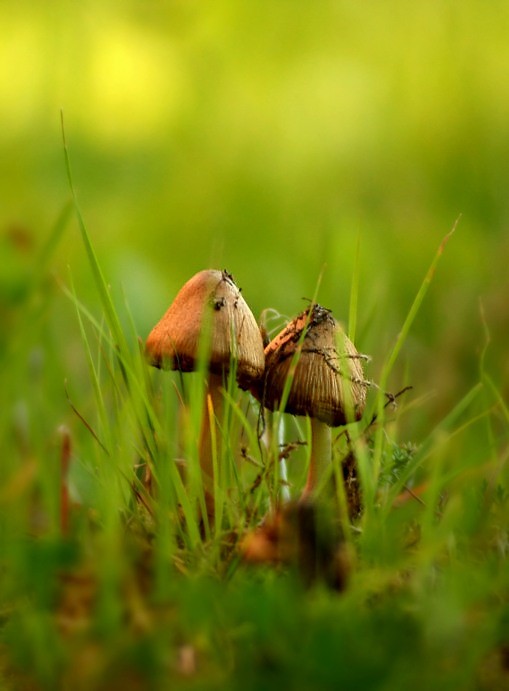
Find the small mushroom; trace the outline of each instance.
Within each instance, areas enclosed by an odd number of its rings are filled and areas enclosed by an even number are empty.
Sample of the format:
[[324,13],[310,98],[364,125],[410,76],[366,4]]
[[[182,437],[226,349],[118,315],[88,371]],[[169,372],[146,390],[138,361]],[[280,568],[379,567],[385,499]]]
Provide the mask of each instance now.
[[240,555],[245,563],[254,565],[258,564],[283,565],[294,567],[307,587],[321,581],[337,591],[345,590],[354,564],[354,553],[345,539],[339,524],[332,520],[327,506],[307,501],[287,503],[268,515],[262,524],[246,534],[240,542]]
[[[309,417],[311,421],[311,454],[309,471],[303,499],[314,494],[332,457],[331,428],[360,419],[365,406],[367,383],[364,378],[361,361],[362,357],[334,319],[331,312],[317,304],[313,304],[288,324],[265,348],[265,376],[262,384],[256,387],[252,393],[270,410],[282,409],[288,413]],[[289,389],[286,382],[291,378]]]
[[[199,449],[200,463],[206,486],[213,487],[213,469],[210,422],[207,401],[209,396],[216,420],[221,416],[223,399],[221,391],[224,376],[229,372],[231,364],[235,363],[237,382],[242,389],[249,389],[262,376],[264,369],[264,353],[261,333],[254,317],[230,274],[225,271],[208,269],[199,272],[186,282],[163,317],[150,332],[146,342],[146,353],[151,364],[155,367],[189,372],[197,369],[202,338],[207,335],[210,339],[208,350],[208,376],[205,409],[203,415]],[[209,488],[206,494],[208,513],[212,514],[213,496]]]

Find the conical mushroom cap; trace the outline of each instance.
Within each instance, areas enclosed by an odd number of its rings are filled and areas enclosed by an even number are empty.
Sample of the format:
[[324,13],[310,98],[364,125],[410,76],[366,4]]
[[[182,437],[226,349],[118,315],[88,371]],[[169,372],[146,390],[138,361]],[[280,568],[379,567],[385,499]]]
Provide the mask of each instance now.
[[163,317],[152,330],[146,341],[146,352],[151,364],[157,367],[191,371],[196,369],[201,336],[210,328],[209,370],[214,373],[228,371],[232,359],[237,363],[237,379],[240,386],[246,388],[262,376],[264,368],[264,355],[261,333],[254,317],[231,276],[226,271],[212,270],[203,270],[186,282]]
[[266,408],[279,409],[294,356],[300,350],[284,411],[296,415],[307,415],[318,419],[332,426],[337,426],[360,418],[365,407],[367,383],[364,379],[360,356],[352,343],[334,319],[330,311],[314,304],[289,323],[265,348],[265,375],[262,394],[259,389],[254,392]]

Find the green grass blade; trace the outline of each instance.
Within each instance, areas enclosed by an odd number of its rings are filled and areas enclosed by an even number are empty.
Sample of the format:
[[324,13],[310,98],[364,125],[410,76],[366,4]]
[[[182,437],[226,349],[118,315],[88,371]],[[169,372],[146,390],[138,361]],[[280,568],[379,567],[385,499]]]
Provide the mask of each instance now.
[[[106,449],[108,456],[111,452],[111,445],[108,433],[108,440],[104,436],[109,428],[107,417],[106,408],[99,375],[95,365],[91,347],[86,331],[79,302],[76,296],[72,279],[72,275],[70,279],[71,287],[70,296],[75,308],[82,342],[89,370],[89,374],[95,397],[97,411],[101,426],[101,430],[99,434],[103,448]],[[101,332],[98,324],[97,325],[99,335]]]
[[366,506],[369,510],[375,499],[377,485],[384,445],[384,432],[385,406],[386,402],[385,393],[390,374],[406,340],[412,325],[418,313],[435,274],[436,268],[447,244],[454,233],[459,222],[459,217],[449,232],[443,237],[416,295],[390,354],[383,368],[379,384],[380,389],[377,404],[377,417],[378,423],[375,434],[373,460],[373,471],[371,480],[364,489],[366,501]]
[[353,343],[355,343],[358,309],[358,298],[360,278],[360,253],[361,237],[359,232],[357,239],[355,256],[351,282],[349,308],[348,331],[348,336]]
[[63,207],[55,222],[48,238],[43,245],[36,258],[34,267],[31,273],[31,289],[35,288],[40,282],[42,277],[51,257],[55,251],[68,225],[72,209],[72,205],[69,201]]
[[460,218],[458,218],[452,228],[442,240],[416,295],[391,352],[385,365],[382,377],[382,382],[385,387],[388,377],[395,363],[403,345],[406,340],[411,327],[418,313],[435,274],[436,268],[448,242],[456,230]]
[[[405,470],[391,488],[388,497],[386,508],[389,509],[397,496],[402,491],[409,480],[416,471],[422,464],[431,451],[437,446],[437,440],[445,440],[451,437],[456,432],[453,428],[459,419],[463,416],[480,394],[483,388],[482,383],[477,383],[454,407],[450,413],[438,424],[423,442],[419,451],[411,463],[409,463]],[[477,418],[470,420],[465,425],[471,425]]]
[[100,297],[109,327],[116,345],[122,350],[128,347],[127,346],[120,322],[111,297],[107,284],[105,280],[89,235],[80,210],[74,185],[70,161],[69,153],[66,141],[63,113],[61,113],[61,125],[65,162],[68,182],[72,196],[73,204],[81,235],[88,259]]

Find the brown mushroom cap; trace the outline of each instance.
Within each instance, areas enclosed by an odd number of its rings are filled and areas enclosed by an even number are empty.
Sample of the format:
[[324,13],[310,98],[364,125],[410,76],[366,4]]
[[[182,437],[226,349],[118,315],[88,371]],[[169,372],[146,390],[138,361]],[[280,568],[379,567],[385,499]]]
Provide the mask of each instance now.
[[146,352],[151,364],[157,367],[191,371],[196,369],[201,337],[205,327],[210,329],[209,370],[218,374],[228,371],[232,360],[237,362],[237,381],[242,388],[247,388],[264,374],[264,355],[261,333],[254,317],[230,274],[224,271],[210,269],[199,272],[186,282],[163,317],[152,330],[146,341]]
[[337,426],[360,418],[365,407],[367,383],[364,379],[360,356],[352,343],[334,319],[330,311],[315,303],[289,323],[265,348],[265,375],[263,386],[252,392],[271,411],[279,408],[294,355],[301,348],[284,411],[296,415],[308,415],[324,422],[331,426]]

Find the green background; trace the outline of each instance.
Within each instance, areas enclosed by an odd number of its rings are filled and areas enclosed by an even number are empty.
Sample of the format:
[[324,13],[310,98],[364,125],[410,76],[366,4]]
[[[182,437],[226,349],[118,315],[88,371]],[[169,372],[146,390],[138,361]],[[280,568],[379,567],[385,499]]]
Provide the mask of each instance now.
[[[68,1],[0,0],[0,687],[11,690],[102,689],[388,689],[493,691],[506,687],[509,640],[508,556],[508,362],[509,4],[506,0],[360,0]],[[269,307],[289,318],[301,311],[320,283],[317,299],[347,325],[354,310],[358,349],[373,356],[366,375],[378,382],[395,343],[403,344],[387,383],[392,392],[414,385],[380,423],[365,431],[377,401],[372,394],[355,448],[364,512],[347,525],[351,586],[338,598],[320,579],[306,591],[295,558],[287,568],[251,568],[239,562],[238,538],[264,517],[277,481],[272,452],[262,453],[250,418],[242,427],[229,408],[221,457],[225,512],[211,538],[199,532],[196,500],[203,488],[195,463],[202,410],[200,377],[188,386],[184,407],[175,375],[148,370],[136,350],[186,279],[206,266],[230,270],[256,316]],[[79,205],[115,304],[113,310],[93,269],[72,207],[62,139],[61,112]],[[439,247],[458,220],[409,333],[397,338]],[[294,498],[302,487],[306,446],[289,455],[289,477]],[[241,430],[255,465],[242,463],[238,490],[231,481]],[[139,461],[153,461],[158,486],[144,492]],[[286,441],[305,439],[307,430],[287,420]],[[175,460],[184,458],[190,480],[179,484]],[[335,461],[349,448],[346,435],[336,440]],[[239,413],[258,414],[245,393]],[[350,294],[357,285],[358,299],[352,311]],[[195,668],[185,673],[185,652]],[[127,338],[116,328],[118,313]]]
[[[505,351],[508,330],[509,44],[509,3],[446,0],[412,3],[395,1],[143,2],[86,0],[82,2],[6,3],[0,4],[0,148],[0,302],[4,345],[26,315],[20,308],[34,261],[70,195],[65,172],[60,116],[62,110],[79,203],[106,277],[119,306],[125,297],[143,339],[188,276],[205,267],[227,268],[234,275],[255,315],[269,306],[290,317],[302,310],[323,274],[317,299],[346,323],[357,247],[360,271],[356,341],[359,349],[374,357],[367,375],[376,380],[442,237],[462,215],[389,384],[393,392],[410,382],[420,414],[406,416],[409,437],[418,437],[435,420],[440,419],[477,378],[478,357],[485,341],[479,301],[492,339],[487,361],[501,388],[506,391],[509,367]],[[71,221],[50,260],[49,307],[42,323],[21,330],[25,344],[47,349],[46,357],[60,362],[62,377],[79,386],[83,354],[73,309],[58,285],[73,282],[78,296],[99,316],[100,310],[75,221]]]

